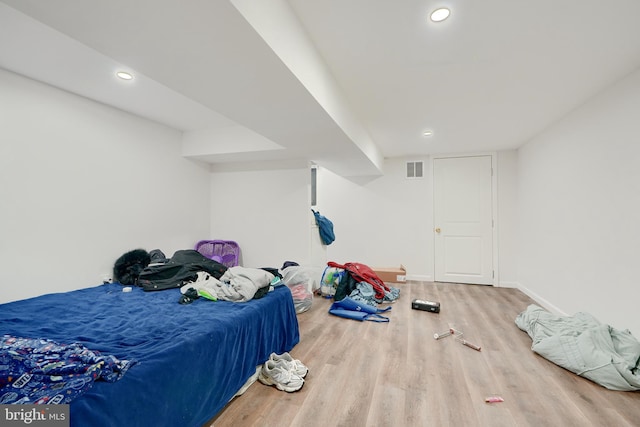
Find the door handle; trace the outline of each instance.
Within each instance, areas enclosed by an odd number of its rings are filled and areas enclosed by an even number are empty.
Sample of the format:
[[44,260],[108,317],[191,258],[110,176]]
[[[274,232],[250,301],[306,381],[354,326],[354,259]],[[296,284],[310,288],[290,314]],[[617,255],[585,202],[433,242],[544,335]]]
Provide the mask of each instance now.
[[438,226],[437,229],[436,227],[434,231],[437,233],[440,233],[441,231],[441,230]]

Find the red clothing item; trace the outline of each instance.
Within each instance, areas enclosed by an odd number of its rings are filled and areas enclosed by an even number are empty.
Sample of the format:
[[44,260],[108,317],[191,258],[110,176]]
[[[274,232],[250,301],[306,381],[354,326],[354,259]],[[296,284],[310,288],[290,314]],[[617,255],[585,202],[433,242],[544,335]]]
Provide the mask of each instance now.
[[331,261],[326,264],[330,267],[340,268],[349,272],[356,281],[369,283],[373,287],[375,294],[375,298],[379,300],[383,299],[385,295],[385,291],[390,291],[390,289],[376,274],[369,266],[359,263],[349,262],[342,265],[332,261]]

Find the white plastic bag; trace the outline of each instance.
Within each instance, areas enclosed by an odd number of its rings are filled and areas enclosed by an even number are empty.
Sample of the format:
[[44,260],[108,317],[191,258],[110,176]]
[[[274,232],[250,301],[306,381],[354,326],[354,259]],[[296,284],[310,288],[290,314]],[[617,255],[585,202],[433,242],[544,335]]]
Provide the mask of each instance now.
[[280,271],[283,277],[283,282],[291,291],[293,297],[295,309],[298,314],[308,310],[311,306],[313,301],[313,293],[314,287],[317,287],[317,281],[313,280],[314,269],[300,266],[289,266]]

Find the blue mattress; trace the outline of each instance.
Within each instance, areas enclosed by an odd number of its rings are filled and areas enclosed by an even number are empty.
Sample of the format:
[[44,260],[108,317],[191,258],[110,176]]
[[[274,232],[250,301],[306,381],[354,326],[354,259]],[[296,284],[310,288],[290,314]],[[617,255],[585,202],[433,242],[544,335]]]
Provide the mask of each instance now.
[[180,295],[179,288],[149,293],[136,288],[126,294],[118,284],[107,284],[65,293],[50,294],[0,305],[0,333],[29,338],[44,338],[65,344],[77,342],[92,350],[121,359],[133,359],[137,362],[117,382],[96,381],[92,388],[70,403],[71,426],[202,426],[221,410],[255,371],[256,366],[264,363],[272,352],[281,353],[291,350],[299,341],[299,328],[291,294],[287,286],[280,286],[262,298],[241,303],[221,301],[214,302],[201,298],[188,305],[179,304]]

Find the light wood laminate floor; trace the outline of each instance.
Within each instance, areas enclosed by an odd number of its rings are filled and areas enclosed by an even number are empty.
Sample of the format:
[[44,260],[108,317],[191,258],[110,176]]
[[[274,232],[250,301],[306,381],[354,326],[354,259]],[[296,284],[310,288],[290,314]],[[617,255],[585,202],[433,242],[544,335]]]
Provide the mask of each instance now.
[[[210,423],[218,427],[269,426],[330,427],[484,426],[640,426],[640,392],[618,392],[608,390],[551,363],[531,351],[531,339],[515,325],[514,320],[533,301],[519,290],[484,286],[423,282],[411,282],[395,285],[401,288],[401,296],[388,314],[390,323],[361,322],[332,316],[327,313],[331,301],[315,296],[311,310],[298,315],[301,339],[291,354],[308,366],[310,370],[303,388],[296,393],[286,393],[257,382],[242,395],[236,398]],[[446,331],[450,326],[462,331],[466,339],[483,349],[476,351],[461,344],[451,337],[435,340],[433,334]],[[410,309],[412,299],[432,300],[441,302],[441,312],[437,314]],[[485,403],[485,397],[500,396],[505,400],[501,403]]]

